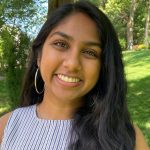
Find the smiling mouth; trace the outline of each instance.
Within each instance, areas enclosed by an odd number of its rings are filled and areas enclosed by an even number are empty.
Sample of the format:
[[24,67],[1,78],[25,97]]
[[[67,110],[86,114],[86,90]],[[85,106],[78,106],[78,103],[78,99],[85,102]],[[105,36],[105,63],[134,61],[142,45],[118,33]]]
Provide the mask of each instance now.
[[71,83],[77,83],[81,81],[79,78],[71,77],[61,74],[59,74],[57,75],[60,80]]

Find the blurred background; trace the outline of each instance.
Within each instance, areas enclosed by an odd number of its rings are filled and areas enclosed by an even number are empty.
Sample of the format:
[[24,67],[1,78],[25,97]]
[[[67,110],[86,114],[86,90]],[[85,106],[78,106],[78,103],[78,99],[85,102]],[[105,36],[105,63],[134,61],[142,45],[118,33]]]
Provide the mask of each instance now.
[[[123,59],[125,66],[126,77],[128,82],[128,93],[127,97],[129,110],[130,111],[133,122],[139,126],[143,132],[146,139],[150,146],[150,0],[88,0],[95,4],[109,17],[113,24],[117,32],[122,49],[123,53]],[[74,2],[75,0],[8,0],[0,0],[0,117],[7,112],[12,110],[18,106],[20,93],[24,71],[26,67],[27,59],[30,49],[32,42],[38,33],[40,28],[51,12],[54,9],[59,5],[68,2]]]

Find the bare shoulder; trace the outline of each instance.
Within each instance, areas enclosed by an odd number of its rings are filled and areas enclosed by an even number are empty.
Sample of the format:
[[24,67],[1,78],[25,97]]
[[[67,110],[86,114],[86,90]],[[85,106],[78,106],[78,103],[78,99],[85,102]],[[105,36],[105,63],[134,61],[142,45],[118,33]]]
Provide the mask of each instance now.
[[136,143],[135,150],[150,150],[150,148],[149,148],[147,143],[146,142],[145,138],[142,132],[138,127],[138,126],[134,124],[134,127],[136,135]]
[[0,144],[2,142],[2,138],[4,133],[4,129],[11,114],[11,112],[8,113],[4,115],[0,118]]

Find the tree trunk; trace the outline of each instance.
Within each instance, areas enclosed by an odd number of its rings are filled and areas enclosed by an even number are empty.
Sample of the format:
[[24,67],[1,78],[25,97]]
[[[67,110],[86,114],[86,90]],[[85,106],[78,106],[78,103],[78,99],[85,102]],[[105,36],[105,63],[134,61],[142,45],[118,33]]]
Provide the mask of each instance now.
[[48,0],[48,15],[46,16],[49,16],[51,12],[58,8],[60,6],[66,3],[72,3],[75,1],[73,0]]
[[130,13],[129,18],[127,24],[127,49],[132,50],[133,48],[133,34],[134,20],[134,15],[136,8],[136,4],[137,6],[136,0],[132,0],[132,3],[130,9]]
[[149,38],[150,34],[150,30],[149,32],[150,28],[150,0],[149,0],[148,5],[148,12],[146,20],[145,28],[145,32],[144,45],[147,47],[149,47],[150,43],[150,36]]

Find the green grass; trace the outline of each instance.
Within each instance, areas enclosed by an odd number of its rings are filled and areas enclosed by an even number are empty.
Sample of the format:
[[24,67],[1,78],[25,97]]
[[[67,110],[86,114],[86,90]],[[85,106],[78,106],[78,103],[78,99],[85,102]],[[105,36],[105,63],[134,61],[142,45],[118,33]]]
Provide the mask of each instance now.
[[150,146],[150,50],[145,50],[145,51],[125,52],[124,54],[124,58],[126,75],[128,82],[128,96],[127,94],[129,110],[131,114],[131,116],[135,124],[137,124],[141,129],[145,136],[147,141],[149,144]]
[[[134,123],[138,125],[141,129],[145,137],[150,146],[150,50],[143,50],[141,51],[125,52],[123,53],[125,66],[126,75],[128,82],[128,96],[127,94],[128,101],[128,105],[130,113]],[[10,110],[10,107],[8,101],[9,100],[6,86],[5,81],[0,81],[0,115],[4,113],[5,112]]]

